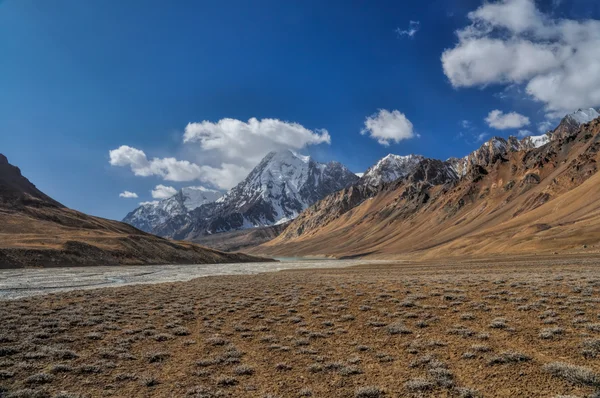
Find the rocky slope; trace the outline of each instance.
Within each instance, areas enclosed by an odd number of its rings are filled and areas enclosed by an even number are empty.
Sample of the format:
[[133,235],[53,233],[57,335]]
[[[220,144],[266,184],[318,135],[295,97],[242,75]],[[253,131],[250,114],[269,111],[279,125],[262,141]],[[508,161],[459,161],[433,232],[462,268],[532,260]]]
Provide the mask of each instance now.
[[185,223],[189,218],[189,212],[205,204],[212,203],[221,197],[223,193],[217,190],[214,190],[199,186],[200,187],[186,187],[181,189],[172,197],[158,201],[143,204],[128,214],[122,221],[146,232],[152,232],[157,226],[174,219],[181,219],[180,223]]
[[90,216],[67,208],[41,192],[23,176],[18,168],[9,164],[5,156],[0,155],[0,268],[101,265],[134,264],[163,264],[218,263],[227,262],[258,261],[263,259],[242,254],[228,254],[189,243],[174,242],[145,233],[127,224]]
[[592,113],[580,111],[566,117],[554,131],[540,139],[493,138],[467,157],[443,162],[425,159],[403,178],[374,190],[358,184],[329,196],[303,213],[278,237],[250,251],[285,256],[310,255],[396,257],[400,256],[427,257],[512,253],[551,252],[558,250],[589,250],[593,246],[600,246],[600,174],[596,174],[600,145],[600,119],[585,123]]
[[200,206],[185,216],[178,216],[170,219],[154,228],[153,233],[178,239],[195,240],[208,235],[238,230],[282,224],[296,217],[306,208],[330,194],[344,188],[358,180],[357,176],[339,162],[319,163],[307,156],[303,156],[290,151],[270,152],[252,171],[245,179],[215,202]]

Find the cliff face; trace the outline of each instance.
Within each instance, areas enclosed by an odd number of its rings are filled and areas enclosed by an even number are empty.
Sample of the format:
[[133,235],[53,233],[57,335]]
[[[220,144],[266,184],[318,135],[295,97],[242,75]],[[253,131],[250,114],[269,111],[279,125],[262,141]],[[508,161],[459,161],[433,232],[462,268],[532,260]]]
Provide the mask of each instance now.
[[445,168],[432,164],[417,168],[404,178],[371,192],[355,186],[329,196],[303,213],[277,238],[253,250],[254,252],[289,256],[306,255],[395,257],[407,255],[420,257],[514,253],[551,252],[558,250],[575,250],[600,244],[600,176],[597,172],[600,144],[600,118],[589,123],[574,127],[567,122],[561,124],[546,143],[534,148],[514,144],[511,140],[493,139],[466,158],[448,160],[455,174],[443,174]]

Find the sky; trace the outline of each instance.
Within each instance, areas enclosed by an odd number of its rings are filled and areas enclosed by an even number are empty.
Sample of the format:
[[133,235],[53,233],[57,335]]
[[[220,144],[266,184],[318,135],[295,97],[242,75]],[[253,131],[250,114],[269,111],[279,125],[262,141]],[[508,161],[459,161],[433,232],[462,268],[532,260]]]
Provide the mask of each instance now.
[[593,0],[532,0],[334,1],[226,0],[210,1],[128,0],[0,0],[0,151],[41,190],[69,207],[97,216],[120,220],[141,202],[158,200],[187,185],[224,189],[233,187],[271,150],[292,149],[323,162],[337,160],[359,174],[388,153],[403,155],[414,153],[440,159],[465,156],[493,136],[539,135],[558,123],[561,117],[580,108],[600,107],[600,2]]

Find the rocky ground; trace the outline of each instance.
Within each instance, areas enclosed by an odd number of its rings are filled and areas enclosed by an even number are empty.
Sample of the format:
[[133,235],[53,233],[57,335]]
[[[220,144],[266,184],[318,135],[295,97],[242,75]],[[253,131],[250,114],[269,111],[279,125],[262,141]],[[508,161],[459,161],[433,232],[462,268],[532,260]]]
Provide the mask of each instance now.
[[600,388],[600,277],[597,258],[587,256],[555,258],[486,259],[448,263],[400,263],[392,265],[369,265],[343,269],[289,271],[248,276],[209,277],[183,282],[77,291],[3,302],[0,314],[0,397],[98,397],[102,396],[171,397],[354,397],[361,398],[410,396],[459,397],[590,397]]

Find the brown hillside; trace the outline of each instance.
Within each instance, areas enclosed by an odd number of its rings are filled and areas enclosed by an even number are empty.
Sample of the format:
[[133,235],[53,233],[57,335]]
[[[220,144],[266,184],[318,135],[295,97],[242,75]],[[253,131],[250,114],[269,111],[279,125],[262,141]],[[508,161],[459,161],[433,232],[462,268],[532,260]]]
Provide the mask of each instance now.
[[7,158],[0,154],[0,268],[7,268],[37,266],[69,266],[135,264],[175,264],[236,262],[264,260],[259,258],[236,253],[225,253],[193,244],[166,240],[143,232],[126,224],[87,215],[67,208],[41,192],[23,176],[18,168],[9,164]]
[[279,237],[252,250],[256,253],[291,256],[307,255],[346,256],[374,256],[384,258],[408,256],[415,257],[470,256],[513,253],[551,253],[555,251],[589,251],[597,249],[600,242],[600,175],[596,174],[600,145],[600,120],[595,120],[568,134],[563,131],[549,143],[539,148],[526,151],[512,151],[487,157],[484,161],[472,163],[464,177],[454,184],[438,185],[428,183],[427,179],[416,180],[406,179],[383,189],[373,197],[365,198],[356,206],[347,205],[354,201],[352,189],[339,192],[310,208],[294,221]]

